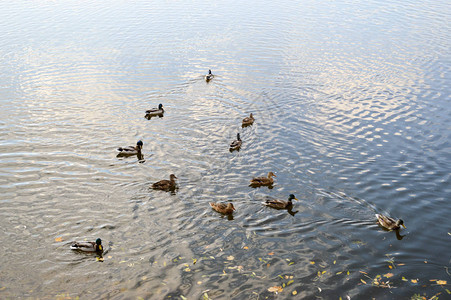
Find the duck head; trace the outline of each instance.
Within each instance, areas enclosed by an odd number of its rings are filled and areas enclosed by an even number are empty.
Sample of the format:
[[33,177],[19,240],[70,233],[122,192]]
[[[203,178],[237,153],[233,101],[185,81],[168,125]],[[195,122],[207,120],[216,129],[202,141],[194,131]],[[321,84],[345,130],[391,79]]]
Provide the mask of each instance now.
[[240,133],[237,133],[237,140],[240,141],[241,140],[240,137]]
[[104,250],[103,249],[102,245],[101,244],[101,240],[102,239],[98,238],[96,240],[96,248],[100,251]]
[[268,174],[268,178],[274,177],[278,177],[272,172],[269,172]]
[[292,200],[298,200],[295,196],[294,194],[290,194],[289,197],[288,201],[289,199],[290,203]]
[[143,146],[143,143],[140,139],[137,143],[137,147],[140,151],[141,150]]
[[400,220],[397,220],[396,224],[399,228],[401,226],[405,228],[407,227],[405,226],[404,223],[402,219],[398,219]]
[[170,180],[173,181],[174,179],[178,179],[177,178],[174,174],[170,174]]
[[163,107],[164,106],[160,103],[158,106],[158,110],[159,108],[161,110]]

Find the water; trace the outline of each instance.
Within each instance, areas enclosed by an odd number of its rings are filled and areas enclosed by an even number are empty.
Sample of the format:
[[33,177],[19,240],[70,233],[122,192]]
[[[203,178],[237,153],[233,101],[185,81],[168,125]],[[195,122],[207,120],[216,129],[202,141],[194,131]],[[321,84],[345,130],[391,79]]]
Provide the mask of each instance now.
[[[447,298],[450,287],[450,165],[451,158],[450,59],[450,6],[447,1],[361,2],[277,1],[263,4],[256,1],[219,3],[195,1],[164,2],[94,1],[18,1],[0,4],[0,98],[2,104],[0,130],[0,246],[0,298],[103,298],[122,299],[147,298],[230,299],[297,298],[407,299],[416,294]],[[95,256],[76,253],[68,249],[72,240],[94,240],[101,236],[106,250],[101,263]],[[385,232],[375,224],[374,213],[384,213],[404,220],[407,227],[398,238],[394,232]],[[259,203],[269,196],[286,200],[290,192],[298,196],[292,214],[264,207]],[[140,138],[144,143],[143,160],[116,157],[115,148],[135,144]],[[153,182],[168,178],[172,172],[178,176],[179,189],[174,194],[148,189]],[[248,187],[251,177],[266,175],[270,170],[278,175],[273,189]],[[233,202],[237,210],[231,220],[210,210],[209,201]],[[166,111],[163,118],[144,119],[144,111],[163,103]],[[243,144],[239,152],[229,153],[228,146],[240,131]],[[241,120],[252,111],[256,119],[253,126],[241,128]],[[208,84],[203,79],[209,68],[217,76]],[[279,294],[267,290],[275,285],[284,288]],[[380,274],[379,286],[370,283]],[[448,281],[446,286],[431,279]]]

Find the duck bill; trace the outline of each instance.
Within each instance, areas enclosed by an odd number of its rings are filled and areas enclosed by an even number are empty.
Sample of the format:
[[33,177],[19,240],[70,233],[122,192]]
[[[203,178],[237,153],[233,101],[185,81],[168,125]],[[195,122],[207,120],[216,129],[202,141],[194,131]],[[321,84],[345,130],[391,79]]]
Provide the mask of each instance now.
[[405,228],[406,230],[406,227],[403,223],[402,225],[404,229]]

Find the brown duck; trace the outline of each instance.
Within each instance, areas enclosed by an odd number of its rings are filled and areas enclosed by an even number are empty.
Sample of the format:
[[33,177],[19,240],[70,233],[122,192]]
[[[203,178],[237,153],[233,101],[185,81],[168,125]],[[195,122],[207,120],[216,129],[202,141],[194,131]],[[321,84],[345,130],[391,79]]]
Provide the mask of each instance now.
[[250,182],[250,186],[258,187],[259,186],[269,186],[273,184],[274,183],[274,179],[271,177],[277,177],[273,172],[269,172],[267,176],[268,177],[259,177],[253,178]]
[[396,221],[396,220],[390,217],[379,214],[374,215],[376,216],[378,224],[388,230],[398,230],[402,225],[405,229],[406,227],[404,224],[403,220],[400,219]]
[[177,179],[177,177],[173,174],[170,175],[170,180],[161,180],[152,184],[152,188],[155,189],[167,191],[173,190],[176,188],[176,184],[175,179]]
[[252,125],[255,119],[254,118],[252,113],[251,112],[249,117],[245,117],[242,121],[242,125],[243,127],[246,126]]
[[222,214],[228,215],[232,214],[235,209],[232,203],[227,203],[229,204],[223,203],[217,203],[211,202],[209,203],[213,210],[214,210]]

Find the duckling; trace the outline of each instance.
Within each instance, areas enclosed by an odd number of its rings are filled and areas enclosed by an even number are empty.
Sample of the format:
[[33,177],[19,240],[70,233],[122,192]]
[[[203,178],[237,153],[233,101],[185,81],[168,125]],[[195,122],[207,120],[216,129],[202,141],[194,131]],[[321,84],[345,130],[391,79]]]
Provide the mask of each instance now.
[[207,82],[211,80],[211,78],[212,80],[214,76],[211,71],[212,70],[209,70],[207,75],[205,75],[205,79]]
[[73,242],[69,249],[82,251],[87,252],[103,252],[103,248],[101,242],[102,242],[100,238],[97,238],[95,242]]
[[143,146],[143,142],[140,140],[139,139],[136,146],[121,147],[117,149],[120,153],[117,155],[118,157],[123,156],[128,156],[140,154]]
[[231,215],[235,209],[232,203],[227,203],[229,204],[223,203],[217,203],[211,202],[209,203],[213,210],[222,214],[229,215]]
[[153,108],[149,110],[146,111],[146,117],[149,116],[154,116],[161,115],[159,116],[163,115],[164,111],[163,106],[161,103],[158,106],[158,108]]
[[252,125],[255,119],[254,118],[252,113],[251,112],[249,117],[245,117],[242,121],[242,127],[244,127]]
[[397,220],[397,221],[394,219],[393,218],[378,214],[375,214],[378,224],[386,229],[391,230],[396,230],[400,229],[400,226],[403,226],[405,229],[406,227],[402,219]]
[[235,150],[239,150],[241,146],[242,142],[242,140],[240,138],[240,133],[237,133],[237,139],[233,141],[230,145],[230,148],[229,149],[231,152]]
[[291,208],[293,203],[292,204],[292,200],[299,200],[293,195],[295,194],[290,194],[288,200],[288,201],[273,199],[269,199],[261,203],[263,204],[270,207],[277,209],[284,209]]
[[152,188],[155,189],[167,191],[175,190],[176,186],[175,178],[176,179],[178,178],[173,174],[170,175],[170,180],[161,180],[152,184]]
[[274,181],[272,177],[277,177],[273,172],[269,172],[267,176],[268,177],[259,177],[253,178],[250,182],[250,186],[256,187],[263,186],[270,186],[272,185]]

